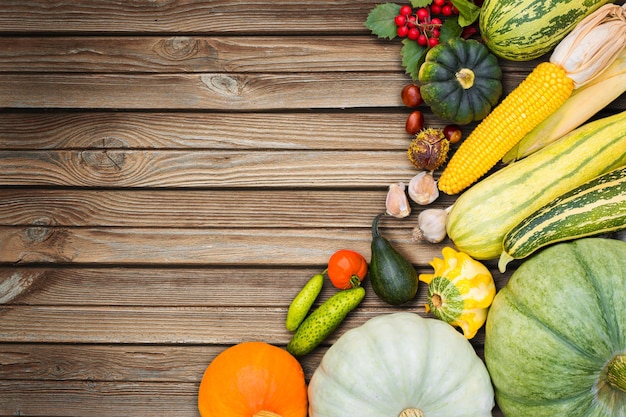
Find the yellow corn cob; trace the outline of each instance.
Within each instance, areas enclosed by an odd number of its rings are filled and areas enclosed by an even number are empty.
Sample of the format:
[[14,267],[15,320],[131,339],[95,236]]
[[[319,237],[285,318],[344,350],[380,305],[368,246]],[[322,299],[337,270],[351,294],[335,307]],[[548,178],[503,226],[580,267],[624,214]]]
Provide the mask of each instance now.
[[445,168],[438,182],[439,189],[447,194],[457,194],[472,184],[491,169],[523,136],[562,105],[573,92],[574,84],[562,67],[548,62],[542,62],[474,129],[457,150]]
[[551,56],[549,62],[542,63],[485,118],[459,147],[444,170],[438,182],[439,189],[448,194],[457,194],[475,182],[488,171],[531,130],[553,113],[572,95],[574,88],[578,88],[588,83],[604,71],[616,58],[626,45],[626,5],[605,4],[580,22],[557,46]]

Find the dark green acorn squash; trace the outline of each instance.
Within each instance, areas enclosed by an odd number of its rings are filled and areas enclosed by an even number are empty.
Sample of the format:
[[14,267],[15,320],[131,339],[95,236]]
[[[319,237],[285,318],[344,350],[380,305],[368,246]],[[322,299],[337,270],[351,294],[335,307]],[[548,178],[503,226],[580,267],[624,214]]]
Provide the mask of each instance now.
[[421,94],[424,101],[438,117],[456,124],[465,125],[482,119],[487,116],[499,100],[502,94],[502,72],[497,59],[488,49],[485,45],[473,39],[452,38],[446,42],[437,45],[429,50],[425,58],[425,62],[421,65],[418,76]]

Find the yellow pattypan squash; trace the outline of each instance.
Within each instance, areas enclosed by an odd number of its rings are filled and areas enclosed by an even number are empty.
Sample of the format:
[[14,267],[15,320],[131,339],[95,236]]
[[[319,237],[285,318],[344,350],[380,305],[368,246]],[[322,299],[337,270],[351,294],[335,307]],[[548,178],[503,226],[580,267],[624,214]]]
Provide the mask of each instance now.
[[491,273],[483,264],[475,260],[465,253],[456,251],[448,246],[442,250],[443,259],[435,258],[429,263],[434,269],[434,274],[419,274],[419,280],[428,284],[428,302],[426,306],[426,312],[431,313],[439,319],[461,328],[465,337],[469,339],[473,338],[486,321],[487,311],[493,300],[496,292],[495,284]]

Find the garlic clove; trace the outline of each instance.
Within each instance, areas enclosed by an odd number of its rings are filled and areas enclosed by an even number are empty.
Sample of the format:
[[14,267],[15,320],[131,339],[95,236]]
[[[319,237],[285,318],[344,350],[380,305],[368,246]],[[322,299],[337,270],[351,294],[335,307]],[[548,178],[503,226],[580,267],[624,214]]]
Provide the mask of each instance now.
[[438,243],[444,240],[447,236],[446,227],[446,223],[448,212],[446,209],[425,209],[418,216],[418,224],[413,231],[413,238],[416,240],[425,240],[431,243]]
[[408,190],[409,197],[416,203],[422,205],[429,205],[439,197],[439,192],[436,181],[430,172],[422,171],[413,177],[409,183]]
[[397,218],[403,218],[409,216],[411,211],[408,199],[405,192],[405,184],[401,182],[394,184],[390,184],[386,200],[386,212],[387,214]]

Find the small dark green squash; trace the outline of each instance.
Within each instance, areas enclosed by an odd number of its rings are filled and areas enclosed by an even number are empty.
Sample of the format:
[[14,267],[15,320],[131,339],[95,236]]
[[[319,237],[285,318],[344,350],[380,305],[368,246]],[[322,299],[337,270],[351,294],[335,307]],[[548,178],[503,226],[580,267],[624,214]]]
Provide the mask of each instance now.
[[498,102],[502,94],[502,72],[497,59],[488,49],[485,45],[473,39],[452,38],[446,42],[437,45],[429,50],[419,71],[420,92],[425,103],[429,105],[434,114],[443,119],[456,124],[464,125],[481,120],[488,115]]
[[407,302],[414,298],[417,292],[418,286],[418,275],[412,264],[400,253],[393,247],[387,239],[381,236],[378,230],[378,223],[383,214],[376,216],[372,224],[371,258],[369,267],[370,281],[374,291],[380,299],[389,304],[394,305],[399,305]]

